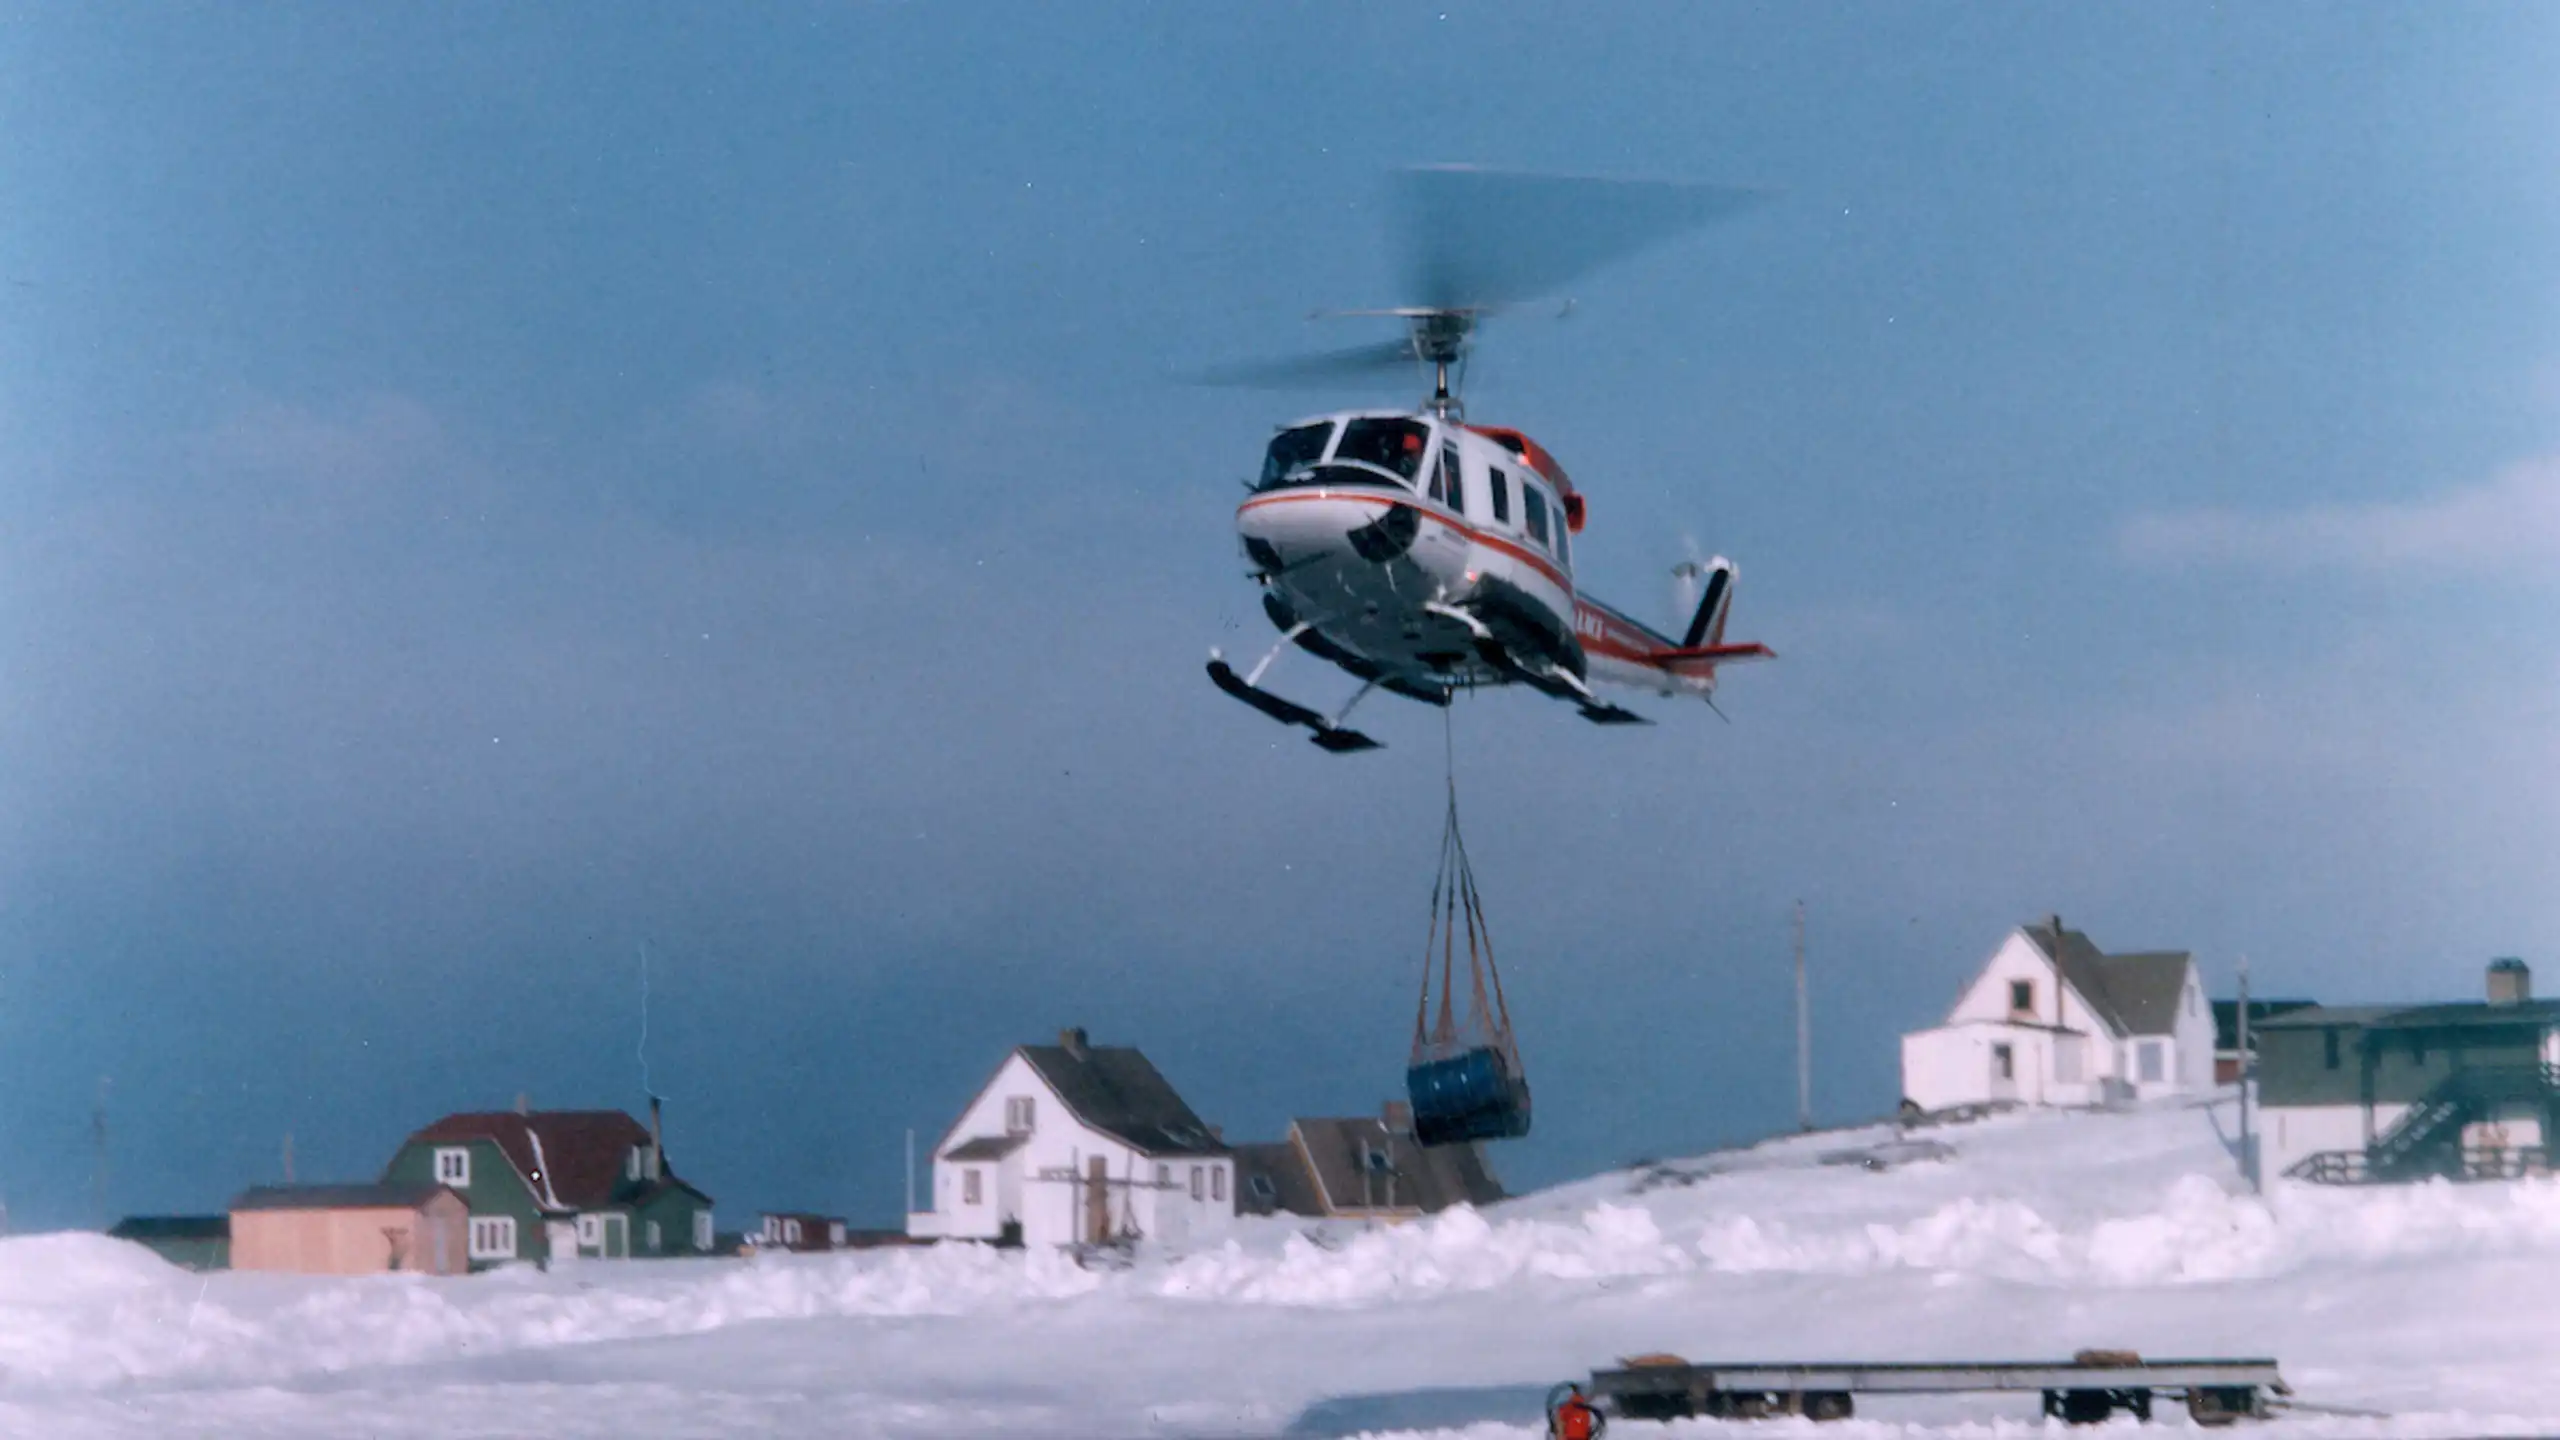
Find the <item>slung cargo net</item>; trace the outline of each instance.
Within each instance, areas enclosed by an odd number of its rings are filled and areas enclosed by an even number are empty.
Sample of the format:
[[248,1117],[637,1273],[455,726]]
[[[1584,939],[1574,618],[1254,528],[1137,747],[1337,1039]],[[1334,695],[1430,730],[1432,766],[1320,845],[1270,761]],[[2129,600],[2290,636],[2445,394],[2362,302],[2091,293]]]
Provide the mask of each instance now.
[[[1530,1129],[1531,1101],[1506,1005],[1479,894],[1464,847],[1453,783],[1450,789],[1438,876],[1432,893],[1431,918],[1407,1080],[1416,1140],[1424,1146],[1525,1136]],[[1468,1004],[1462,1016],[1457,1007],[1455,956],[1462,936],[1468,959]]]

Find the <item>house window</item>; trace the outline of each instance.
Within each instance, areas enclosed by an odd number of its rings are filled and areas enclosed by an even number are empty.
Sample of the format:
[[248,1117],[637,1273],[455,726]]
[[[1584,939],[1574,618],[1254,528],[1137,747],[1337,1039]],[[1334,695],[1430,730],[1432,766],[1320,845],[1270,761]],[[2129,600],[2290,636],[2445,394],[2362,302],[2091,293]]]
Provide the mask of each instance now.
[[694,1247],[697,1251],[708,1252],[713,1248],[714,1237],[712,1212],[706,1209],[694,1211],[692,1222]]
[[1997,1079],[2005,1081],[2014,1080],[2014,1053],[2012,1047],[2006,1044],[1998,1044],[1993,1047],[1994,1072]]
[[581,1214],[577,1221],[577,1240],[582,1247],[602,1247],[602,1217],[595,1214]]
[[2082,1042],[2076,1034],[2057,1037],[2054,1050],[2055,1077],[2058,1082],[2075,1083],[2084,1081]]
[[2341,1051],[2339,1035],[2335,1029],[2324,1029],[2322,1033],[2324,1069],[2335,1070],[2341,1067]]
[[2033,981],[2015,980],[2009,985],[2010,1009],[2014,1012],[2031,1014],[2035,1010]]
[[1258,1173],[1248,1178],[1248,1186],[1252,1194],[1260,1201],[1269,1202],[1276,1198],[1276,1191],[1273,1183],[1269,1176]]
[[437,1183],[459,1189],[468,1188],[470,1181],[470,1153],[466,1147],[438,1148],[434,1153],[434,1166]]
[[1154,1183],[1159,1188],[1170,1188],[1172,1184],[1170,1166],[1166,1164],[1159,1163],[1154,1166]]
[[780,1222],[776,1217],[768,1216],[763,1220],[762,1236],[766,1243],[780,1243]]
[[963,1204],[976,1205],[981,1203],[981,1184],[980,1171],[974,1167],[963,1169]]
[[2165,1043],[2156,1040],[2141,1042],[2138,1052],[2139,1079],[2143,1083],[2156,1083],[2165,1079]]
[[1227,1199],[1227,1193],[1224,1167],[1212,1167],[1210,1174],[1211,1200],[1222,1202]]
[[511,1217],[475,1217],[470,1223],[468,1235],[468,1258],[479,1260],[513,1258],[516,1254],[516,1221]]
[[626,1159],[626,1178],[635,1182],[640,1179],[642,1163],[641,1149],[635,1145],[630,1149]]
[[661,1222],[654,1220],[646,1222],[645,1230],[646,1246],[651,1253],[659,1253],[663,1250]]
[[1192,1165],[1189,1170],[1189,1186],[1190,1198],[1197,1202],[1205,1197],[1205,1173],[1203,1165]]
[[[784,1221],[784,1242],[789,1245],[799,1245],[803,1238],[802,1225],[795,1218]],[[976,1197],[973,1189],[969,1198],[974,1204]],[[973,1170],[971,1174],[974,1179],[975,1172]]]
[[845,1228],[842,1222],[829,1222],[829,1244],[831,1248],[843,1248],[845,1243]]
[[1034,1124],[1035,1098],[1030,1096],[1010,1097],[1006,1103],[1006,1129],[1008,1134],[1021,1135],[1031,1133]]

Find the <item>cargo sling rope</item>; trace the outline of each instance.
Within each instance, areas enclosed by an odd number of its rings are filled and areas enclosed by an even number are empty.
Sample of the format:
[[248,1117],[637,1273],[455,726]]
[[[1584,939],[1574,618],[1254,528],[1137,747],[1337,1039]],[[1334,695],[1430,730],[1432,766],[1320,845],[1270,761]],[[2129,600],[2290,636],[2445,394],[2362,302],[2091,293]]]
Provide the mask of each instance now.
[[[1439,866],[1430,901],[1431,913],[1407,1079],[1417,1142],[1428,1145],[1525,1136],[1530,1124],[1530,1100],[1478,890],[1460,828],[1452,760]],[[1470,1003],[1462,1024],[1456,1007],[1455,950],[1462,927],[1469,957]],[[1435,966],[1438,970],[1437,1015],[1433,1014]]]

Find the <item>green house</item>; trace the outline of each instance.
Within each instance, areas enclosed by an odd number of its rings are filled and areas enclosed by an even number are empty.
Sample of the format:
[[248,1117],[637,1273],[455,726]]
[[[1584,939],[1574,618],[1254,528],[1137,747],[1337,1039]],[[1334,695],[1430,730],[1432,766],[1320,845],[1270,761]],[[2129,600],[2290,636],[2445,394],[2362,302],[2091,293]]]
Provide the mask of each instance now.
[[715,1234],[712,1198],[677,1176],[667,1161],[660,1132],[621,1111],[519,1111],[451,1114],[410,1135],[383,1172],[386,1184],[443,1184],[460,1194],[469,1205],[468,1255],[475,1270],[519,1260],[549,1263],[574,1258],[615,1259],[711,1255]]
[[112,1238],[129,1240],[147,1247],[172,1264],[194,1270],[226,1269],[229,1265],[230,1223],[228,1215],[200,1216],[133,1216],[124,1218],[106,1233]]

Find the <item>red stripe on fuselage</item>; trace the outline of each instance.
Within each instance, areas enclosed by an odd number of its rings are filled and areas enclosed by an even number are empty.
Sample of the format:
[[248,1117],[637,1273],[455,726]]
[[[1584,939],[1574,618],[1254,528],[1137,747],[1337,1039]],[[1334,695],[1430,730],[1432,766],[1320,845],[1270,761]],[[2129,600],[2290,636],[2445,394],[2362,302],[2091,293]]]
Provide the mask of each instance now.
[[1474,528],[1441,511],[1407,498],[1362,490],[1321,490],[1317,491],[1258,496],[1241,504],[1237,513],[1267,505],[1301,501],[1348,500],[1390,507],[1401,506],[1414,509],[1425,519],[1434,521],[1478,544],[1482,544],[1526,562],[1572,596],[1573,588],[1570,578],[1545,557],[1523,545],[1496,534]]

